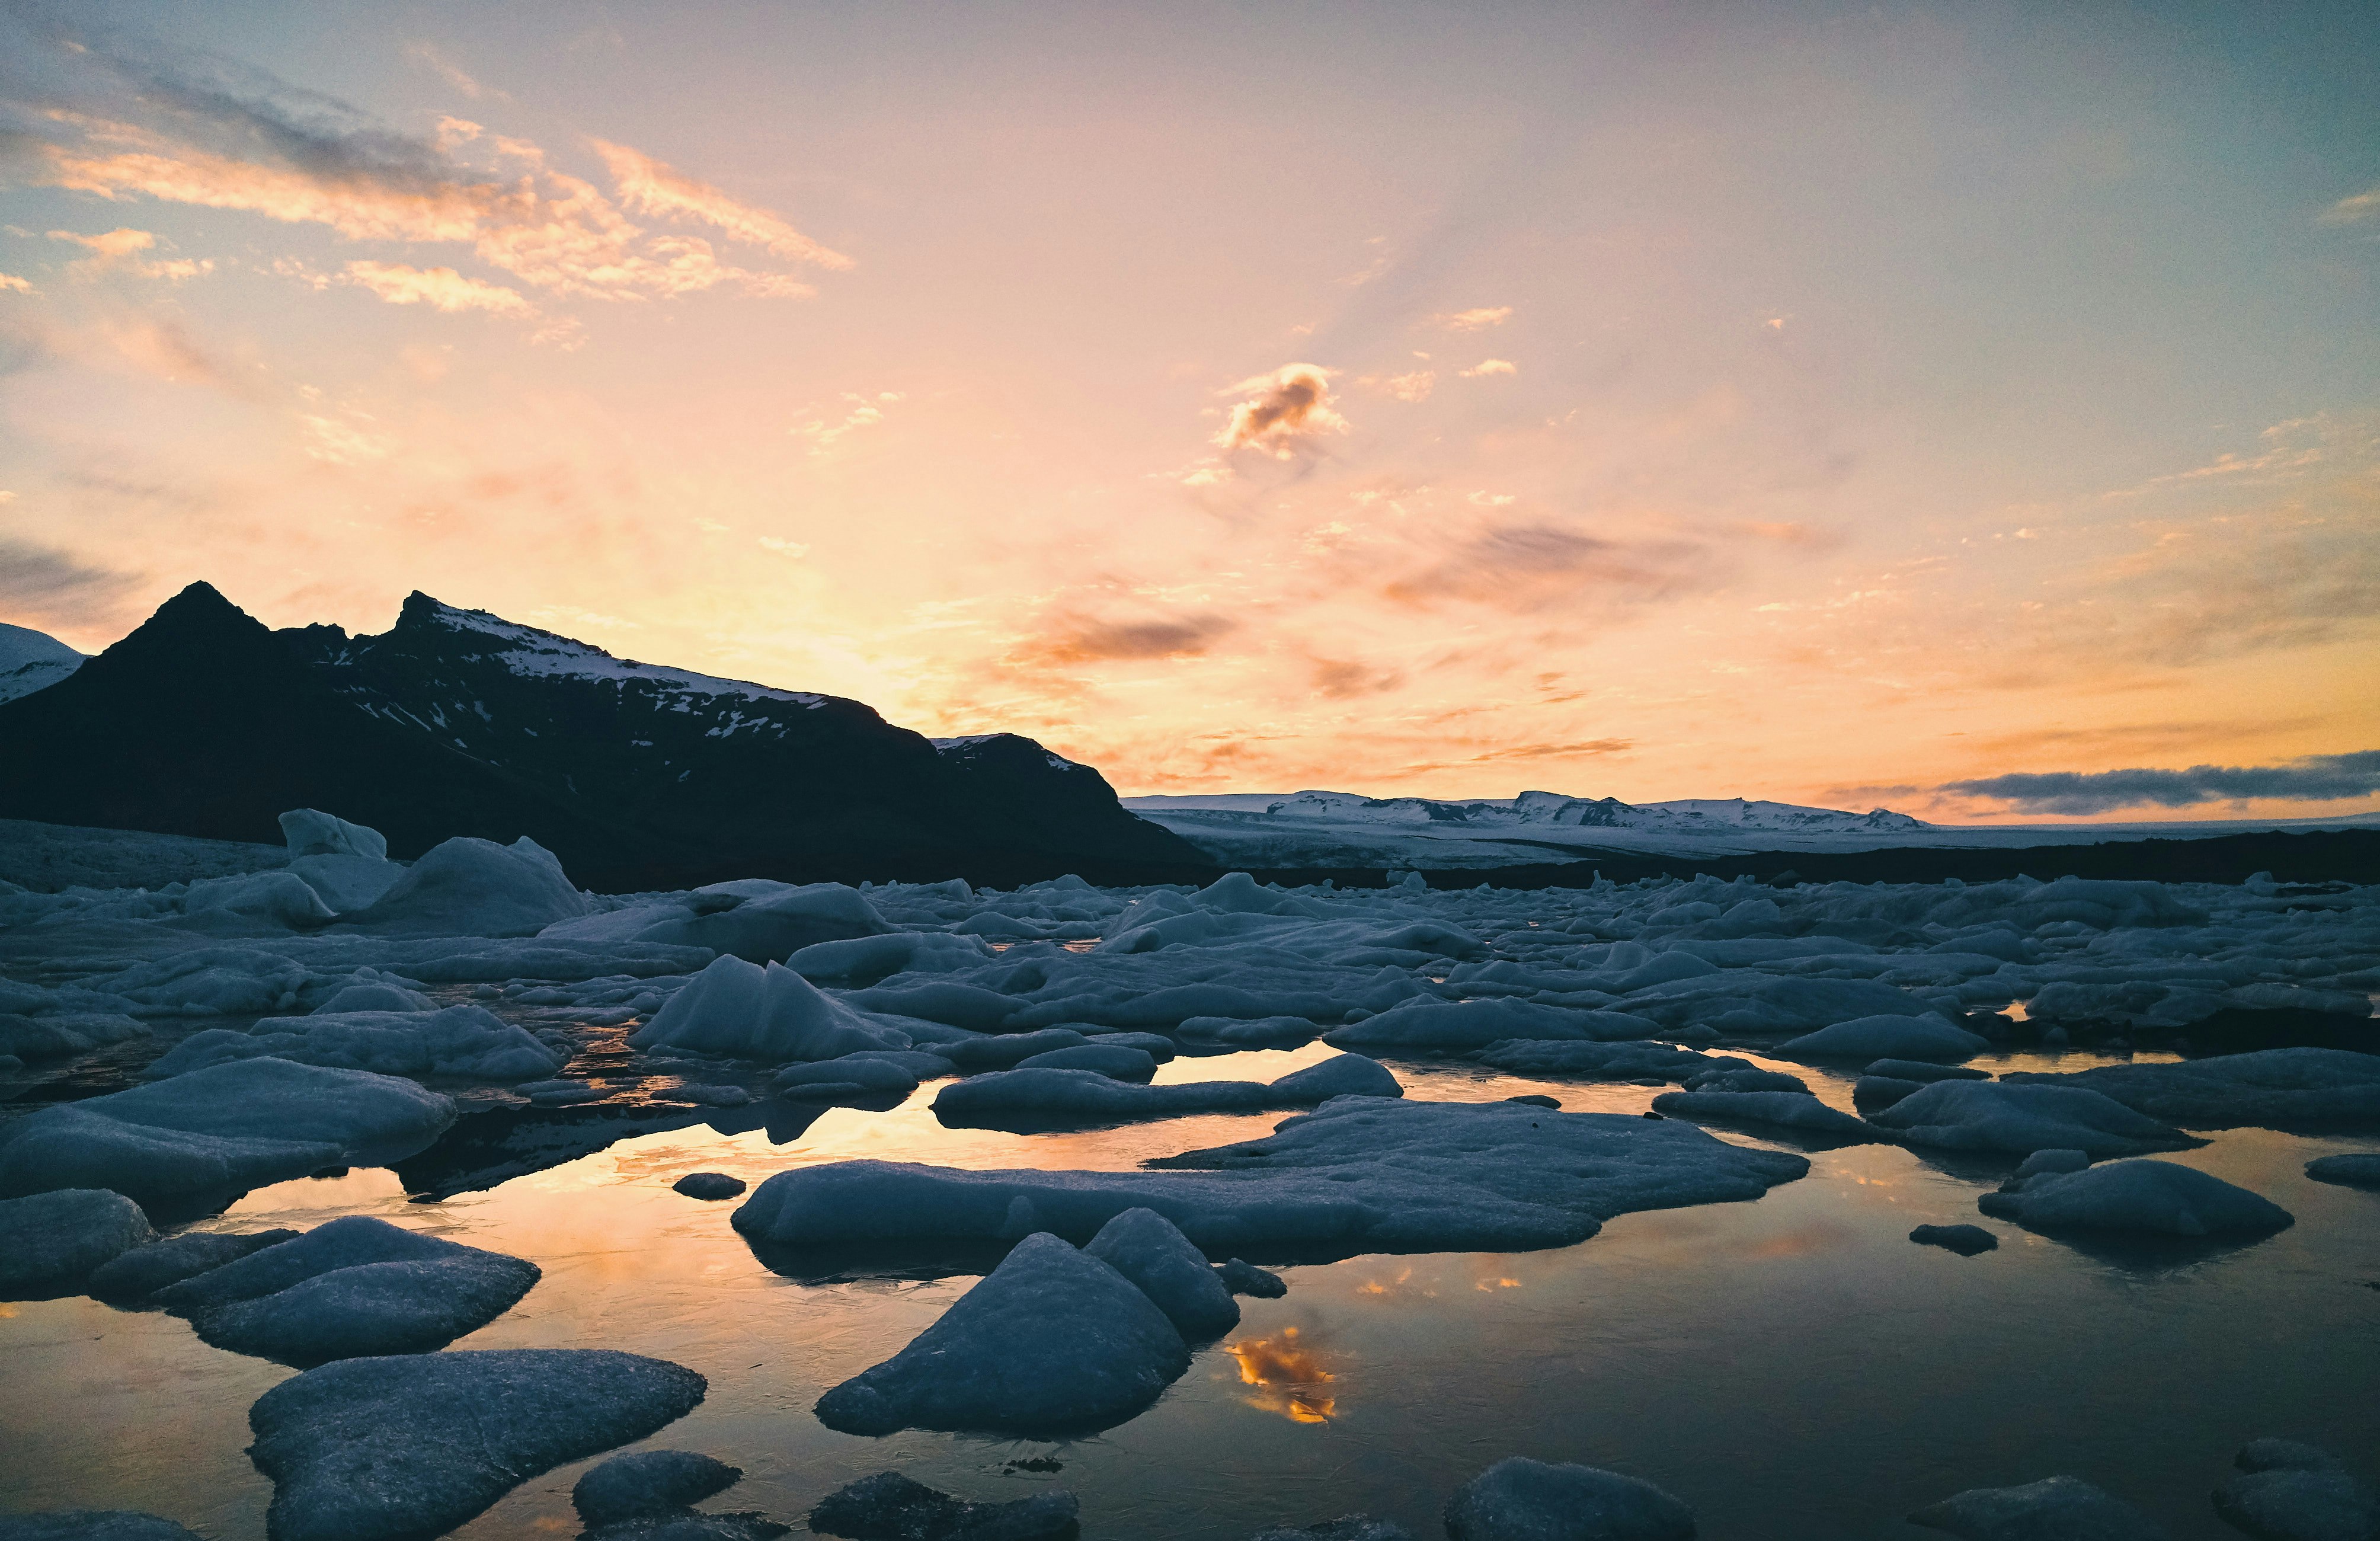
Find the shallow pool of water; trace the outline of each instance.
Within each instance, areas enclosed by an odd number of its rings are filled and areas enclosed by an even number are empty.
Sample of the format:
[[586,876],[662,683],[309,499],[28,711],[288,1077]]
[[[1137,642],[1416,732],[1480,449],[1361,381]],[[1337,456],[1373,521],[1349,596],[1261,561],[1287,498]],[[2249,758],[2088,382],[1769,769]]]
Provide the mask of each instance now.
[[[384,1168],[257,1191],[205,1227],[242,1231],[365,1213],[539,1262],[545,1279],[516,1308],[456,1347],[610,1347],[672,1358],[709,1377],[709,1400],[647,1445],[698,1450],[744,1467],[745,1481],[709,1507],[759,1510],[791,1523],[844,1482],[891,1467],[968,1499],[1001,1499],[1054,1483],[1080,1493],[1085,1535],[1237,1541],[1264,1525],[1368,1511],[1430,1538],[1449,1491],[1509,1453],[1600,1464],[1660,1482],[1696,1509],[1704,1535],[1789,1541],[1920,1535],[1900,1516],[1957,1489],[2071,1472],[2145,1508],[2180,1540],[2227,1537],[2205,1498],[2248,1438],[2282,1434],[2330,1447],[2370,1476],[2380,1437],[2380,1195],[2305,1181],[2306,1159],[2380,1142],[2233,1130],[2173,1158],[2266,1195],[2297,1215],[2295,1227],[2245,1249],[2082,1249],[1983,1219],[1974,1208],[2007,1163],[1931,1159],[1886,1145],[1812,1150],[1813,1172],[1755,1202],[1622,1216],[1582,1245],[1538,1254],[1377,1256],[1286,1269],[1286,1298],[1243,1301],[1245,1319],[1145,1414],[1098,1438],[1052,1445],[912,1432],[875,1440],[832,1433],[809,1411],[824,1389],[894,1353],[970,1285],[970,1277],[807,1283],[770,1271],[727,1224],[734,1205],[686,1200],[668,1186],[687,1171],[723,1170],[755,1182],[783,1168],[865,1156],[968,1166],[1106,1167],[1265,1133],[1280,1115],[1200,1117],[1092,1132],[1022,1135],[941,1127],[927,1086],[893,1111],[830,1110],[784,1145],[702,1126],[638,1135],[563,1165],[433,1203],[413,1202]],[[132,1508],[164,1514],[221,1539],[260,1535],[271,1486],[246,1461],[248,1405],[291,1370],[206,1347],[179,1319],[75,1299],[0,1305],[0,1509]],[[1547,1091],[1573,1110],[1639,1112],[1659,1088],[1537,1081],[1457,1064],[1397,1064],[1414,1097],[1478,1101]],[[456,1535],[483,1540],[576,1533],[567,1493],[587,1462],[533,1479]],[[1271,1078],[1327,1055],[1321,1048],[1173,1061],[1161,1079]],[[1912,1225],[1983,1222],[2002,1245],[1972,1260],[1908,1242]],[[1978,1060],[1993,1072],[2101,1063],[2073,1053]],[[1846,1110],[1850,1081],[1792,1066]]]

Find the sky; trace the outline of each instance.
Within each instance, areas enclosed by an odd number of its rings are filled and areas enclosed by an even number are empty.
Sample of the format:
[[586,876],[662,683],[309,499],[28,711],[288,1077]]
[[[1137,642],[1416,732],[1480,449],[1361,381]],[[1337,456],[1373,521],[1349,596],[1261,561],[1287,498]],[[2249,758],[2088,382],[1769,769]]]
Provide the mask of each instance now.
[[2344,6],[1673,5],[240,4],[0,5],[0,616],[95,651],[198,578],[267,623],[384,630],[415,588],[642,659],[857,698],[929,734],[1017,731],[1101,769],[1123,794],[1332,789],[1446,796],[1760,797],[1958,819],[2336,815],[2380,807],[2380,7]]

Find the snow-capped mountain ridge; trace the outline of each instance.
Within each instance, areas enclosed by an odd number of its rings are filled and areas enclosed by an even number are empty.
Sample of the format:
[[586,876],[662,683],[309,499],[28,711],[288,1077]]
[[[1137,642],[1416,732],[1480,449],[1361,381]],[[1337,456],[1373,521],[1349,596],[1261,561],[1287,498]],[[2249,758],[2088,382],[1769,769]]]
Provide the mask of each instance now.
[[1912,817],[1880,808],[1864,813],[1742,799],[1684,799],[1633,805],[1611,797],[1584,798],[1543,791],[1526,791],[1511,799],[1452,801],[1411,796],[1377,799],[1356,795],[1310,789],[1272,802],[1263,811],[1270,819],[1306,819],[1391,824],[1460,824],[1487,827],[1554,826],[1686,831],[1903,831],[1928,827]]
[[81,653],[48,635],[28,627],[0,623],[0,701],[12,700],[33,693],[67,678],[86,661]]

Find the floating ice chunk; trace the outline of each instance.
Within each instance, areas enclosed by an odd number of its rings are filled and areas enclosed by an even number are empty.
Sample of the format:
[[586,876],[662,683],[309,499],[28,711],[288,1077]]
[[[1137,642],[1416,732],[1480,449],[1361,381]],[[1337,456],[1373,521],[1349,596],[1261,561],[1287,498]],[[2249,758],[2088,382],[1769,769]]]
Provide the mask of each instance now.
[[1864,1074],[1855,1081],[1852,1089],[1854,1106],[1863,1116],[1869,1116],[1879,1110],[1892,1106],[1922,1088],[1924,1083],[1872,1074]]
[[1325,1042],[1339,1048],[1402,1049],[1481,1049],[1507,1040],[1644,1039],[1659,1029],[1641,1019],[1615,1013],[1569,1010],[1507,999],[1485,999],[1456,1002],[1417,997],[1362,1021],[1335,1028],[1322,1035]]
[[196,918],[212,915],[283,927],[313,926],[332,920],[334,912],[303,879],[286,871],[270,871],[200,880],[189,884],[181,900],[184,917]]
[[1187,1153],[1148,1164],[1169,1170],[1122,1172],[965,1170],[868,1161],[831,1163],[776,1173],[734,1216],[735,1228],[753,1242],[809,1245],[923,1240],[1012,1240],[1039,1229],[1087,1240],[1123,1209],[1147,1206],[1168,1218],[1202,1251],[1330,1253],[1524,1250],[1570,1244],[1594,1235],[1605,1218],[1639,1209],[1752,1199],[1808,1171],[1803,1157],[1734,1146],[1684,1123],[1606,1114],[1555,1113],[1508,1104],[1413,1103],[1380,1098],[1347,1098],[1282,1123],[1269,1138]]
[[1356,1513],[1303,1527],[1277,1526],[1257,1533],[1249,1541],[1413,1541],[1410,1533],[1390,1522]]
[[948,979],[911,985],[880,985],[853,993],[849,1001],[859,1009],[939,1023],[974,1032],[998,1033],[1024,1010],[1026,1003],[1014,997],[971,984]]
[[155,1237],[140,1207],[118,1193],[77,1187],[0,1201],[0,1299],[22,1298],[28,1294],[79,1290],[94,1270]]
[[1082,1250],[1115,1268],[1161,1309],[1185,1341],[1196,1342],[1216,1338],[1238,1324],[1241,1314],[1229,1288],[1203,1255],[1170,1221],[1148,1208],[1133,1208],[1111,1219]]
[[1523,1039],[1499,1043],[1478,1056],[1481,1063],[1517,1074],[1535,1076],[1562,1075],[1587,1079],[1625,1081],[1654,1077],[1680,1081],[1716,1066],[1748,1065],[1748,1062],[1731,1059],[1716,1060],[1701,1052],[1656,1042],[1546,1041]]
[[2225,1128],[2252,1125],[2287,1129],[2380,1127],[2380,1056],[2336,1049],[2288,1047],[2169,1063],[2108,1065],[2070,1074],[2010,1073],[2006,1082],[2087,1088],[2167,1123],[2192,1128]]
[[2092,1164],[2090,1156],[2084,1151],[2074,1149],[2039,1149],[2027,1156],[2016,1168],[2014,1177],[2023,1179],[2046,1172],[2061,1174],[2082,1171]]
[[1765,1070],[1743,1062],[1729,1061],[1711,1063],[1684,1079],[1685,1091],[1730,1093],[1779,1092],[1808,1094],[1810,1088],[1802,1078],[1784,1072]]
[[[759,880],[743,880],[695,890],[680,903],[654,907],[646,924],[629,934],[629,940],[660,944],[707,948],[757,964],[779,963],[815,945],[885,936],[894,930],[857,891],[835,882],[795,886]],[[552,928],[551,934],[571,936],[574,925]]]
[[1940,1225],[1925,1224],[1915,1227],[1909,1234],[1910,1241],[1920,1244],[1940,1247],[1964,1256],[1972,1256],[1998,1248],[1998,1238],[1988,1230],[1971,1224]]
[[361,981],[343,988],[317,1006],[310,1015],[333,1015],[352,1013],[431,1012],[438,1009],[427,995],[384,979]]
[[271,1295],[193,1312],[193,1324],[200,1338],[218,1347],[303,1368],[354,1356],[428,1353],[476,1330],[511,1308],[537,1282],[540,1270],[526,1260],[465,1248],[468,1255],[424,1261],[370,1263],[330,1270]]
[[457,1115],[453,1099],[400,1078],[261,1058],[233,1062],[80,1102],[49,1108],[0,1128],[0,1194],[31,1193],[69,1186],[109,1187],[146,1203],[230,1193],[337,1164],[393,1159],[427,1147]]
[[1880,1138],[1876,1130],[1862,1120],[1833,1108],[1805,1091],[1774,1090],[1728,1091],[1688,1091],[1664,1093],[1653,1098],[1652,1108],[1668,1118],[1770,1124],[1836,1138],[1867,1141]]
[[1918,1060],[1882,1058],[1868,1064],[1863,1074],[1868,1076],[1890,1078],[1924,1085],[1944,1080],[1991,1080],[1989,1072],[1964,1066],[1935,1063]]
[[222,1233],[188,1232],[133,1248],[92,1272],[89,1292],[93,1297],[116,1304],[137,1304],[164,1288],[300,1235],[296,1230],[276,1229],[254,1233]]
[[1403,1088],[1385,1067],[1361,1055],[1342,1054],[1269,1083],[1219,1081],[1149,1086],[1120,1081],[1093,1070],[1023,1067],[970,1077],[943,1088],[933,1104],[937,1115],[947,1122],[1023,1112],[1128,1119],[1208,1111],[1244,1110],[1318,1105],[1337,1097],[1402,1098]]
[[2113,1161],[2071,1173],[2044,1173],[2024,1180],[2021,1188],[1982,1195],[1978,1206],[1986,1213],[2046,1232],[2098,1231],[2152,1232],[2189,1237],[2269,1234],[2294,1223],[2289,1212],[2257,1195],[2192,1168],[2158,1159]]
[[2167,1534],[2141,1511],[2073,1476],[2058,1475],[2019,1486],[1969,1489],[1910,1513],[1912,1523],[1949,1533],[1967,1541],[2168,1541]]
[[1072,1492],[1052,1488],[1002,1504],[970,1504],[889,1471],[850,1484],[823,1499],[808,1516],[808,1528],[814,1534],[846,1537],[856,1541],[1072,1541],[1078,1529],[1078,1501]]
[[797,950],[784,960],[787,966],[818,983],[868,986],[897,974],[942,972],[981,965],[996,955],[981,940],[937,932],[896,932],[812,943]]
[[1914,1145],[1949,1149],[1999,1152],[2022,1156],[2042,1149],[2081,1149],[2095,1159],[2182,1148],[2202,1143],[2099,1094],[2078,1087],[1986,1082],[1947,1081],[1935,1083],[1871,1115],[1870,1122]]
[[568,1058],[517,1026],[506,1024],[480,1005],[457,1004],[440,1010],[358,1011],[261,1021],[251,1033],[218,1028],[197,1033],[152,1063],[144,1074],[153,1077],[167,1077],[245,1059],[270,1057],[310,1064],[417,1077],[434,1074],[507,1083],[550,1078]]
[[906,1050],[912,1041],[908,1035],[827,997],[798,974],[775,963],[761,966],[730,954],[713,961],[627,1039],[632,1046],[644,1050],[662,1047],[776,1062],[827,1060],[866,1050]]
[[1125,1046],[1094,1043],[1043,1051],[1017,1062],[1016,1069],[1063,1069],[1090,1071],[1115,1080],[1146,1083],[1154,1075],[1158,1062],[1148,1051]]
[[266,1521],[269,1541],[387,1541],[445,1533],[482,1511],[519,1483],[557,1466],[647,1437],[699,1404],[707,1389],[703,1377],[667,1361],[602,1350],[516,1350],[433,1353],[340,1361],[297,1376],[268,1391],[250,1408],[251,1460],[276,1486]]
[[451,838],[430,850],[373,904],[346,918],[381,933],[486,937],[526,937],[561,920],[585,916],[590,911],[586,896],[571,884],[554,855],[524,835],[508,846],[472,837]]
[[161,1289],[156,1295],[157,1303],[181,1315],[272,1295],[331,1271],[368,1265],[401,1261],[439,1261],[457,1256],[497,1256],[367,1216],[354,1215],[337,1219],[299,1235]]
[[173,1522],[142,1512],[121,1511],[74,1511],[0,1516],[0,1541],[202,1541],[196,1534]]
[[844,1433],[880,1435],[908,1427],[1038,1437],[1092,1433],[1125,1421],[1149,1405],[1188,1366],[1189,1355],[1180,1334],[1154,1303],[1114,1268],[1050,1234],[1032,1234],[1021,1241],[997,1267],[896,1356],[829,1390],[816,1406],[821,1423]]
[[1278,1274],[1254,1266],[1238,1257],[1232,1257],[1215,1268],[1216,1275],[1232,1294],[1263,1298],[1280,1298],[1287,1293],[1287,1284]]
[[2365,1541],[2380,1533],[2380,1496],[2351,1474],[2337,1458],[2317,1448],[2286,1439],[2256,1439],[2240,1451],[2234,1462],[2242,1474],[2225,1481],[2212,1495],[2216,1511],[2228,1525],[2262,1541]]
[[1498,1462],[1456,1490],[1446,1505],[1443,1521],[1450,1541],[1691,1541],[1697,1532],[1694,1513],[1682,1501],[1650,1483],[1597,1468],[1512,1457]]
[[[903,1056],[891,1052],[864,1051],[788,1067],[772,1083],[777,1094],[797,1100],[834,1100],[851,1098],[905,1094],[916,1089],[919,1077],[902,1062]],[[946,1074],[948,1062],[941,1062]]]
[[1777,1051],[1780,1057],[1812,1060],[1874,1060],[1881,1057],[1925,1062],[1954,1062],[1970,1058],[1990,1047],[1988,1040],[1937,1016],[1893,1015],[1863,1017],[1833,1025],[1781,1043]]
[[283,812],[278,819],[292,860],[313,856],[341,856],[382,860],[387,857],[386,839],[377,831],[314,809],[305,808]]
[[739,1195],[746,1191],[747,1185],[745,1181],[728,1174],[712,1172],[696,1172],[681,1177],[672,1185],[674,1191],[686,1196],[708,1201],[722,1200]]
[[692,1451],[654,1450],[618,1455],[603,1462],[583,1474],[572,1489],[572,1502],[583,1521],[590,1527],[636,1517],[671,1513],[726,1490],[742,1478],[742,1470],[706,1455]]
[[147,1034],[151,1030],[131,1017],[116,1013],[77,1013],[46,1015],[37,1018],[0,1013],[0,1052],[26,1061],[84,1054],[101,1047]]
[[2315,1159],[2306,1163],[2304,1174],[2314,1181],[2363,1188],[2380,1189],[2380,1153],[2369,1154],[2338,1154]]
[[1298,1047],[1317,1037],[1323,1029],[1305,1017],[1276,1016],[1249,1020],[1198,1015],[1181,1022],[1174,1034],[1183,1042],[1198,1046],[1223,1046],[1244,1049]]
[[572,1078],[527,1082],[516,1085],[513,1090],[528,1098],[532,1105],[540,1107],[562,1107],[599,1100],[603,1094],[589,1081]]
[[1150,1032],[1102,1030],[1089,1036],[1091,1046],[1099,1048],[1126,1048],[1139,1050],[1160,1063],[1167,1062],[1177,1056],[1178,1050],[1173,1039],[1164,1035]]
[[292,860],[285,871],[302,880],[329,910],[343,914],[365,909],[381,898],[403,878],[407,868],[399,863],[356,855],[308,855]]

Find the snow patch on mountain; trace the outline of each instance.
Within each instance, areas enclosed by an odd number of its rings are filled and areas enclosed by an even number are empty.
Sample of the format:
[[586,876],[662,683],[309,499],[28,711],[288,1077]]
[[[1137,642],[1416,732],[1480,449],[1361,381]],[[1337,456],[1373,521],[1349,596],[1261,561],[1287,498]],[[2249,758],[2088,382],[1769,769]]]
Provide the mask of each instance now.
[[86,659],[79,651],[45,634],[30,628],[0,623],[0,701],[12,700],[54,685],[73,673]]
[[[731,697],[787,703],[815,709],[826,703],[825,696],[783,689],[617,658],[598,647],[498,617],[487,612],[462,609],[420,596],[419,621],[449,630],[485,636],[495,645],[486,649],[511,673],[525,677],[559,677],[646,683],[684,698],[673,710],[692,710],[695,698]],[[740,724],[757,731],[774,725],[762,719],[746,722],[738,712],[723,729],[712,729],[712,736],[731,735]]]

